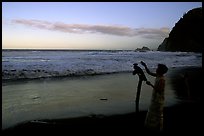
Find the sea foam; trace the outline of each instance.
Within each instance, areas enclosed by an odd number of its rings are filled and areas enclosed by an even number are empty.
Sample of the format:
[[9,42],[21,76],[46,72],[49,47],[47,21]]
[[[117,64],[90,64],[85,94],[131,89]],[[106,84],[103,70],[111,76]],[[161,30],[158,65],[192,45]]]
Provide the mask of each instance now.
[[87,51],[79,50],[81,51],[64,50],[60,51],[46,50],[2,50],[2,80],[11,79],[27,79],[53,77],[61,77],[78,76],[91,75],[112,73],[129,72],[133,70],[133,63],[140,63],[140,61],[145,61],[149,68],[156,68],[158,63],[166,64],[169,68],[173,67],[192,66],[202,66],[202,53],[184,52],[170,52],[150,51],[146,52],[124,51],[116,51],[112,50],[108,51],[104,50],[96,51]]

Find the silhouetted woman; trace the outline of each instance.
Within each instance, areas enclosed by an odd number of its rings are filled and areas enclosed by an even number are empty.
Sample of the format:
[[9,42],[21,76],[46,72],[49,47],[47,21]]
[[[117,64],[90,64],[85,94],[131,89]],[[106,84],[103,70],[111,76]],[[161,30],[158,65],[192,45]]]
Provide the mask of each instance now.
[[164,74],[167,73],[168,69],[164,64],[158,64],[158,66],[155,73],[150,72],[145,63],[141,61],[141,63],[145,68],[146,72],[150,75],[156,77],[154,85],[147,81],[146,84],[151,86],[152,88],[153,86],[153,90],[151,99],[151,103],[146,116],[145,123],[145,127],[151,130],[158,131],[162,131],[163,129],[163,115],[164,99],[165,81]]

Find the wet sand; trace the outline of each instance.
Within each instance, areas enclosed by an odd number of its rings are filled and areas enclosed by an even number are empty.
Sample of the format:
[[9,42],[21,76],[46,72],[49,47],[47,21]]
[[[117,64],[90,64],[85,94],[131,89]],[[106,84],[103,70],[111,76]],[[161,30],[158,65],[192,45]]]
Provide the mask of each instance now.
[[[3,84],[2,89],[2,127],[3,129],[11,127],[15,125],[33,120],[52,119],[57,119],[79,117],[84,116],[101,115],[105,116],[130,113],[135,111],[135,102],[138,80],[138,76],[133,76],[131,72],[129,73],[120,73],[105,75],[94,76],[78,77],[71,78],[41,79],[35,80],[21,81],[7,82]],[[139,108],[140,112],[141,111],[147,110],[150,103],[151,94],[152,88],[143,82],[141,90]],[[169,106],[178,102],[170,86],[171,84],[169,79],[167,75],[166,91],[165,96],[166,94],[165,106]],[[149,80],[153,83],[155,78],[148,76],[148,80]]]
[[[144,129],[143,125],[145,117],[147,110],[142,110],[137,114],[133,112],[119,115],[105,116],[96,114],[77,118],[73,118],[48,120],[40,120],[40,122],[34,122],[34,121],[21,124],[15,127],[10,128],[3,131],[3,134],[27,134],[28,132],[34,134],[43,133],[45,134],[50,133],[54,133],[61,134],[59,133],[76,134],[102,134],[106,135],[113,134],[145,134],[152,133]],[[171,80],[170,80],[177,95],[180,100],[176,105],[170,106],[164,108],[164,130],[161,134],[191,134],[200,134],[202,125],[199,124],[203,122],[203,114],[201,102],[203,98],[202,91],[202,68],[190,68],[180,68],[178,69],[168,76]],[[188,76],[184,76],[186,72]],[[187,79],[183,77],[188,77]]]

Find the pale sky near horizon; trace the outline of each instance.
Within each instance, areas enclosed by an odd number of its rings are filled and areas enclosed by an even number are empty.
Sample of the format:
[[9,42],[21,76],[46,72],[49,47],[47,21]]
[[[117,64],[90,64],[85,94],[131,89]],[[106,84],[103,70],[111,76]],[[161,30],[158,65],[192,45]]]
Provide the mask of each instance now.
[[140,48],[144,46],[148,47],[151,49],[156,49],[159,45],[169,33],[176,23],[183,15],[185,13],[194,8],[202,7],[202,2],[2,2],[2,49],[70,49],[133,49]]

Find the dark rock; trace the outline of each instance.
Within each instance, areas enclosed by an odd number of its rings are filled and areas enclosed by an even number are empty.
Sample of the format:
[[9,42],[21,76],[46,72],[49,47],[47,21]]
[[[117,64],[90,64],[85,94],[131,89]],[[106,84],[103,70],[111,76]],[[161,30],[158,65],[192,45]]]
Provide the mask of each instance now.
[[147,47],[143,46],[142,48],[138,48],[134,51],[141,51],[141,52],[145,51],[149,51],[151,50]]
[[99,100],[104,100],[105,101],[109,99],[105,98],[102,98]]
[[168,38],[165,38],[163,42],[159,45],[158,50],[159,51],[173,51],[192,52],[202,52],[202,12],[202,8],[196,8],[194,9],[193,9],[184,14],[182,18],[177,22],[170,33]]
[[166,46],[168,42],[168,38],[165,38],[163,42],[161,42],[163,43],[159,45],[158,50],[161,51],[166,51]]

